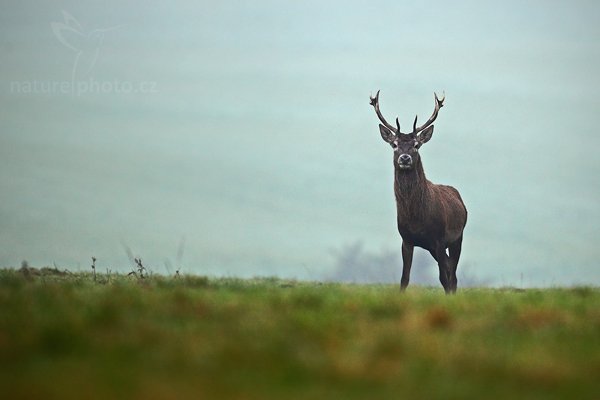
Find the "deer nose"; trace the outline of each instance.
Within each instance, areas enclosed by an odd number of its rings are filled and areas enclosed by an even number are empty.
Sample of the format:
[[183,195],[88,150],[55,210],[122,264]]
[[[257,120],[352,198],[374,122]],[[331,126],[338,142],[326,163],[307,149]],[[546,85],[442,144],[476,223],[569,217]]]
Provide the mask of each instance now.
[[401,154],[398,159],[399,164],[404,165],[410,165],[412,162],[412,157],[408,154]]

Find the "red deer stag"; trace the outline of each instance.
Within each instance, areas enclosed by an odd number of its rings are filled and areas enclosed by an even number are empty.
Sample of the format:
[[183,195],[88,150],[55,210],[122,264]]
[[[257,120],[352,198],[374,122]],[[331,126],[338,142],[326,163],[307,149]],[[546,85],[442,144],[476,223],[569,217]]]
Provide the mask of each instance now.
[[439,279],[446,293],[455,293],[457,286],[456,271],[460,255],[464,229],[467,218],[467,211],[458,191],[450,186],[434,184],[426,179],[418,148],[431,139],[436,118],[445,98],[439,99],[434,92],[435,106],[432,116],[422,126],[417,126],[417,117],[415,117],[412,133],[401,133],[398,117],[395,127],[388,123],[379,110],[379,90],[375,97],[371,97],[370,102],[382,124],[378,125],[384,141],[390,144],[394,151],[393,162],[395,171],[394,190],[396,201],[398,230],[402,238],[402,250],[403,268],[401,282],[401,290],[405,290],[409,282],[414,246],[420,247],[429,251],[438,264],[439,270]]

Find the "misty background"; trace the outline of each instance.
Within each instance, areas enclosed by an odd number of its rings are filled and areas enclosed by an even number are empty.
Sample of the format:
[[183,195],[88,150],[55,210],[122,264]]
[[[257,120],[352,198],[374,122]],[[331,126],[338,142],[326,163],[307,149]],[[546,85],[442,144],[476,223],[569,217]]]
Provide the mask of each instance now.
[[[126,246],[154,272],[168,273],[165,262],[185,273],[234,276],[274,275],[287,278],[356,281],[400,281],[400,238],[396,230],[391,148],[381,140],[369,96],[381,88],[381,108],[388,121],[396,116],[408,127],[417,113],[423,122],[433,112],[433,92],[446,92],[446,102],[436,122],[433,139],[420,150],[428,179],[457,187],[470,211],[459,270],[459,284],[542,286],[582,284],[600,285],[599,135],[595,118],[599,111],[600,3],[589,1],[426,2],[420,5],[399,1],[207,2],[58,1],[51,4],[24,1],[3,3],[0,15],[0,267],[18,267],[23,259],[35,266],[55,265],[73,270],[88,270],[93,255],[100,270],[129,271],[133,267],[125,250]],[[423,251],[416,251],[412,282],[438,284],[435,261]]]

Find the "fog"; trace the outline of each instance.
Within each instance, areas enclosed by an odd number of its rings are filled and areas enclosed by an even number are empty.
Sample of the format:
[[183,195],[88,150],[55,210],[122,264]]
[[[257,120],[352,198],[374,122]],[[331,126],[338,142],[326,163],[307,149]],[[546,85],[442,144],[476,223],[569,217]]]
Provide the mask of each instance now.
[[[458,187],[469,211],[459,271],[465,282],[493,285],[547,286],[581,284],[599,285],[600,189],[599,137],[594,116],[599,112],[600,4],[593,2],[429,2],[419,5],[394,1],[346,2],[184,2],[54,2],[50,4],[26,1],[4,5],[0,18],[0,267],[18,267],[23,259],[35,266],[55,265],[73,270],[88,270],[93,255],[100,270],[129,271],[132,267],[125,247],[156,273],[169,273],[165,263],[188,273],[227,276],[273,275],[287,278],[400,281],[400,238],[396,230],[391,150],[381,139],[369,96],[381,88],[381,110],[390,120],[396,116],[408,127],[417,113],[423,122],[433,111],[433,91],[446,93],[446,102],[437,120],[433,137],[420,151],[428,179]],[[418,252],[413,273],[417,281],[434,283],[438,268],[426,252]]]

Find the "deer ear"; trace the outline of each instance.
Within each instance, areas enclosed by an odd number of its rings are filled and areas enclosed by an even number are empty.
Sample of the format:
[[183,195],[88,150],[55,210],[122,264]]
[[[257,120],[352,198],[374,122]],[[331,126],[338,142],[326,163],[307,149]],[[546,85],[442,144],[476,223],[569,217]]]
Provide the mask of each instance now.
[[381,135],[384,141],[388,143],[392,143],[394,141],[395,137],[394,133],[389,129],[383,125],[379,123],[379,127]]
[[427,142],[431,139],[433,133],[434,127],[435,126],[431,125],[423,131],[418,135],[418,140],[420,144],[423,144]]

